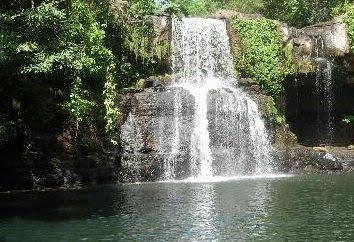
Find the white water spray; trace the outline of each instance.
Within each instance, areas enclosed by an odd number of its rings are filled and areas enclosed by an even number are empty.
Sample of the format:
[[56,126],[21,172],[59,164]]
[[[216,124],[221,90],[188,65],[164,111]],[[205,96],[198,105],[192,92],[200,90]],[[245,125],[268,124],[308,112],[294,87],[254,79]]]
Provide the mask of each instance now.
[[[172,27],[172,63],[174,78],[174,82],[170,88],[175,88],[173,122],[173,137],[168,156],[165,160],[165,179],[175,179],[177,175],[176,168],[177,156],[186,139],[182,134],[187,134],[188,143],[187,148],[190,159],[190,176],[198,179],[206,180],[215,176],[233,176],[251,174],[263,174],[272,172],[271,148],[263,122],[260,117],[257,105],[242,90],[235,87],[237,83],[233,76],[232,58],[230,53],[229,40],[226,30],[226,24],[222,20],[194,18],[185,18],[181,20],[174,19]],[[186,131],[187,127],[182,124],[183,96],[180,92],[186,92],[194,98],[194,109],[192,129]],[[167,131],[160,134],[165,138],[169,135]],[[161,142],[168,140],[160,137]],[[159,147],[166,147],[162,142]]]
[[332,70],[332,66],[331,62],[327,57],[326,49],[325,44],[323,39],[320,35],[315,37],[315,50],[316,58],[315,56],[316,68],[315,93],[317,100],[317,116],[316,120],[317,126],[317,132],[318,136],[321,132],[319,127],[321,120],[320,116],[321,116],[320,110],[324,109],[323,110],[325,114],[326,132],[326,140],[322,140],[327,144],[331,144],[333,140],[334,131],[333,118],[333,110],[334,96],[333,89]]

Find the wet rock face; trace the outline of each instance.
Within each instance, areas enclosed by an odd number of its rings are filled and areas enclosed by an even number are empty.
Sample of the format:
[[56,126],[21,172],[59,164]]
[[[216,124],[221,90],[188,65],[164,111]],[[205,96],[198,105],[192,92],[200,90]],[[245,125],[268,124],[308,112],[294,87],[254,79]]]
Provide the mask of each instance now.
[[156,37],[155,41],[159,43],[160,42],[170,42],[170,33],[171,21],[171,17],[167,15],[155,15],[153,16],[152,17],[153,26],[155,33]]
[[90,152],[90,154],[77,154],[74,156],[68,156],[64,158],[62,154],[55,156],[47,150],[30,153],[23,156],[18,151],[18,157],[13,160],[7,160],[11,161],[0,165],[0,191],[31,189],[55,188],[62,187],[66,188],[73,187],[78,187],[84,184],[99,184],[112,182],[117,180],[119,171],[118,169],[117,154],[105,152]]
[[317,25],[306,27],[301,30],[309,36],[316,36],[320,35],[323,39],[327,50],[331,55],[336,56],[343,56],[350,52],[350,45],[347,32],[346,26],[340,19],[336,19],[330,22],[322,23]]
[[321,23],[314,25],[305,27],[301,29],[297,29],[292,27],[287,26],[285,23],[282,23],[280,29],[283,36],[283,42],[293,42],[295,47],[300,47],[298,55],[305,55],[310,56],[314,51],[315,47],[315,43],[314,39],[320,36],[323,40],[326,50],[330,55],[343,57],[350,52],[350,44],[347,31],[346,25],[341,18],[337,18],[332,21]]
[[297,145],[291,147],[287,147],[287,149],[278,149],[275,156],[278,163],[280,163],[282,168],[284,172],[307,173],[330,172],[350,172],[354,171],[354,151],[349,150],[344,147],[308,147]]
[[[174,164],[176,164],[176,179],[188,178],[191,174],[191,137],[194,129],[195,117],[195,101],[193,96],[185,89],[174,87],[149,87],[139,92],[123,93],[119,100],[119,104],[125,115],[120,135],[122,148],[121,161],[121,173],[120,180],[124,182],[155,181],[164,178],[165,160],[170,159],[175,129],[175,96],[177,91],[182,96],[181,110],[178,116],[180,125],[179,143],[178,152],[174,158]],[[246,122],[247,118],[243,112],[234,112],[237,107],[241,108],[247,105],[241,105],[230,106],[232,110],[225,109],[224,105],[230,105],[229,101],[233,100],[228,96],[233,94],[231,90],[224,89],[216,91],[210,91],[208,97],[208,126],[210,143],[213,159],[214,174],[227,174],[227,170],[253,170],[252,162],[244,162],[247,157],[252,158],[251,146],[244,137],[249,136],[250,129]],[[292,133],[284,126],[274,124],[268,107],[272,102],[272,98],[261,94],[254,88],[258,83],[251,79],[240,79],[238,87],[245,91],[257,104],[267,127],[269,135],[273,143],[283,142]],[[235,160],[233,167],[223,167],[220,161],[237,152],[239,160]],[[226,122],[230,125],[228,131],[223,128]],[[250,166],[244,168],[245,163]],[[285,131],[278,133],[279,129]],[[230,123],[230,119],[236,121]]]
[[[311,55],[315,48],[314,38],[320,36],[323,40],[329,54],[333,56],[338,56],[342,57],[350,53],[350,42],[348,37],[347,28],[342,16],[339,16],[331,21],[320,23],[315,25],[309,26],[299,29],[289,26],[285,23],[279,22],[279,30],[282,35],[283,42],[286,43],[293,42],[295,46],[299,47],[300,51],[299,55]],[[260,19],[265,18],[259,14],[250,14],[242,13],[230,10],[220,10],[211,16],[211,18],[225,19],[227,22],[234,18],[243,19]]]
[[309,57],[314,54],[314,53],[316,46],[314,39],[306,35],[301,35],[301,36],[293,38],[291,41],[292,41],[294,46],[294,50],[296,54],[296,56],[301,57]]
[[190,173],[188,163],[190,156],[188,148],[188,144],[193,127],[194,100],[187,91],[182,91],[181,88],[165,88],[161,89],[151,88],[147,88],[143,92],[132,94],[128,97],[129,101],[129,108],[127,108],[127,94],[120,99],[125,101],[125,108],[126,118],[121,128],[122,160],[121,158],[122,174],[121,180],[130,182],[137,181],[154,181],[163,178],[164,167],[164,160],[168,159],[171,150],[174,128],[174,97],[177,90],[183,96],[181,106],[182,106],[180,118],[181,125],[186,126],[185,132],[180,134],[180,150],[175,162],[179,164],[177,168],[177,173],[179,178],[184,178],[188,177]]
[[[164,179],[164,163],[170,154],[174,128],[174,94],[179,89],[169,88],[156,88],[150,87],[142,91],[122,94],[120,104],[126,115],[124,123],[121,128],[121,138],[122,146],[120,178],[121,182],[154,181]],[[296,138],[285,124],[276,124],[268,110],[273,100],[268,96],[263,95],[251,88],[256,82],[250,79],[240,79],[239,85],[257,104],[267,127],[268,134],[270,135],[274,151],[273,157],[276,170],[284,172],[307,172],[350,171],[354,170],[354,150],[342,149],[333,147],[315,148],[297,145]],[[210,106],[208,113],[210,140],[214,161],[221,160],[227,151],[224,147],[240,147],[237,139],[232,139],[237,128],[231,129],[231,133],[221,133],[218,128],[218,122],[224,122],[231,113],[225,112],[215,115],[219,97],[217,92],[211,90],[208,100]],[[189,148],[190,137],[193,131],[194,113],[194,98],[186,91],[182,91],[183,98],[181,119],[182,125],[186,127],[181,135],[181,146],[174,161],[178,164],[176,173],[178,179],[188,178],[191,174],[190,165],[191,154]],[[223,173],[225,169],[231,168],[213,165],[215,174]],[[245,129],[240,131],[246,134],[249,130]],[[162,129],[166,135],[160,136]],[[235,161],[235,166],[241,165]],[[242,150],[237,151],[241,154]]]
[[158,58],[160,58],[159,62],[163,67],[163,68],[167,70],[170,68],[170,48],[171,38],[172,20],[171,16],[167,14],[162,14],[158,15],[155,15],[151,16],[151,19],[153,27],[154,33],[154,37],[152,41],[154,46],[161,48],[166,49],[164,54]]

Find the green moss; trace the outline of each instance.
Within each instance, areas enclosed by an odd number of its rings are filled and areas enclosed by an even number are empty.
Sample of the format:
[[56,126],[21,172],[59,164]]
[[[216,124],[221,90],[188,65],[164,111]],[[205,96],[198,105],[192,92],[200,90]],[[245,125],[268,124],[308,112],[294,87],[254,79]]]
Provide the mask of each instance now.
[[277,108],[276,105],[272,99],[270,100],[272,101],[267,102],[267,108],[266,112],[268,117],[276,124],[285,124],[286,121],[285,116],[285,115],[280,112]]
[[296,73],[297,71],[297,67],[295,62],[294,53],[294,47],[293,43],[287,43],[283,49],[283,58],[284,74],[287,75],[292,75]]

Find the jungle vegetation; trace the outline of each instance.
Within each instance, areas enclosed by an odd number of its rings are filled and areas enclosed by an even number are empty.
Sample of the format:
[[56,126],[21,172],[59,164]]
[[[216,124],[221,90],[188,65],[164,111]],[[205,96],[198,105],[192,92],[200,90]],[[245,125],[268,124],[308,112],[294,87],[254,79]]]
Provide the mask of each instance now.
[[[354,18],[352,0],[318,0],[314,1],[298,0],[134,0],[127,1],[110,0],[2,0],[0,6],[0,146],[5,148],[9,144],[21,145],[24,149],[31,149],[39,136],[49,136],[55,139],[64,132],[69,132],[76,147],[88,149],[98,149],[108,145],[114,145],[118,143],[117,131],[122,112],[114,104],[120,89],[132,86],[140,79],[153,75],[163,74],[166,70],[161,61],[168,51],[168,46],[151,43],[153,31],[149,17],[156,13],[166,12],[180,16],[184,15],[203,16],[222,8],[251,13],[260,13],[272,20],[248,23],[236,21],[232,24],[249,42],[250,51],[245,54],[245,58],[258,58],[258,52],[265,56],[259,60],[269,63],[270,67],[260,65],[262,69],[257,69],[240,60],[236,63],[236,70],[261,79],[265,92],[276,96],[282,92],[282,80],[285,74],[281,62],[282,58],[274,20],[280,20],[299,27],[327,20],[342,14],[347,14],[346,21],[350,27],[349,32],[354,44]],[[262,38],[273,39],[270,43],[266,44],[250,38],[260,28],[265,31]]]

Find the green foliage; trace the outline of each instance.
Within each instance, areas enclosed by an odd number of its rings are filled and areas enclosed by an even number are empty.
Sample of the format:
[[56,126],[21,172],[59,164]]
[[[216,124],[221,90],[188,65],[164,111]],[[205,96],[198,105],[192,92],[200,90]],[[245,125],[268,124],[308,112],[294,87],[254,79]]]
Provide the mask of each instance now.
[[115,106],[116,94],[119,88],[130,85],[135,81],[144,76],[154,74],[163,68],[157,63],[168,55],[169,43],[154,41],[154,32],[150,16],[157,11],[154,0],[134,0],[129,2],[128,8],[122,8],[122,16],[116,17],[117,13],[111,11],[111,0],[45,0],[39,2],[35,1],[35,6],[19,2],[4,4],[0,4],[0,77],[2,81],[0,85],[0,95],[11,101],[0,100],[0,111],[12,112],[11,100],[19,100],[20,103],[24,103],[14,116],[22,121],[33,131],[43,132],[43,127],[61,132],[64,123],[71,124],[74,120],[80,130],[75,130],[81,138],[90,137],[92,130],[98,134],[106,133],[115,144],[118,140],[117,135],[121,112]]
[[118,89],[118,85],[112,73],[114,68],[114,66],[110,66],[109,68],[108,66],[107,77],[107,81],[105,84],[103,94],[105,98],[104,103],[106,111],[105,118],[107,122],[106,125],[106,131],[110,136],[111,142],[116,145],[118,142],[119,125],[120,125],[122,117],[122,113],[121,112],[117,106],[116,100],[117,100]]
[[261,20],[246,20],[234,19],[232,25],[238,38],[235,54],[235,69],[244,76],[252,77],[260,81],[262,90],[276,98],[283,90],[283,82],[284,77],[287,73],[287,68],[282,67],[282,58],[283,54],[282,49],[282,40],[279,31],[279,27],[277,22],[270,20],[263,19]]
[[294,53],[294,47],[293,43],[288,43],[283,47],[282,54],[283,75],[288,76],[295,74],[297,71],[298,73],[298,67],[295,60]]
[[235,10],[240,12],[249,13],[262,13],[264,10],[264,5],[263,0],[225,0],[220,2],[222,3],[221,5],[223,8]]
[[284,124],[286,121],[285,115],[280,112],[277,108],[276,105],[272,99],[271,101],[267,103],[267,108],[266,112],[268,116],[274,123],[279,124]]
[[36,8],[32,9],[26,9],[19,14],[8,17],[3,31],[12,33],[13,38],[8,40],[7,45],[11,42],[14,48],[9,50],[12,59],[16,54],[22,60],[17,62],[21,64],[20,68],[22,74],[39,73],[45,74],[56,73],[65,73],[73,75],[77,75],[84,72],[95,74],[105,71],[105,68],[112,58],[112,54],[104,45],[104,40],[105,36],[104,25],[99,24],[95,19],[95,14],[87,4],[81,0],[74,0],[70,1],[45,1]]
[[344,20],[347,26],[348,35],[351,43],[351,52],[354,53],[354,6],[352,5],[347,5],[345,8],[346,16],[345,14]]
[[353,6],[354,1],[352,0],[340,0],[342,1],[337,1],[337,3],[332,7],[331,12],[331,16],[335,17],[336,16],[342,15],[347,13]]
[[14,126],[13,122],[10,121],[1,114],[0,115],[0,147],[2,146],[11,139],[14,135]]
[[223,2],[225,1],[213,0],[192,0],[194,1],[186,0],[164,0],[160,1],[156,1],[158,2],[158,7],[161,11],[166,12],[172,14],[176,16],[205,16],[209,14],[213,13],[220,9],[224,8],[226,6]]
[[349,115],[345,116],[342,120],[344,123],[349,124],[353,124],[354,122],[354,115]]
[[169,47],[169,43],[154,43],[154,35],[153,28],[151,24],[147,24],[142,22],[133,26],[127,27],[125,43],[131,52],[134,53],[135,57],[143,60],[141,61],[155,63],[160,61],[168,55]]
[[[52,121],[63,120],[65,113],[66,119],[75,120],[81,129],[91,130],[93,126],[101,126],[104,115],[104,99],[103,90],[105,83],[110,81],[107,77],[107,71],[109,66],[115,65],[116,59],[121,56],[121,52],[112,53],[107,44],[107,32],[110,19],[108,8],[108,1],[64,0],[46,0],[32,8],[19,6],[15,12],[9,8],[3,8],[0,17],[0,65],[1,71],[0,96],[18,100],[22,103],[26,103],[17,114],[21,120],[32,127],[41,130],[41,126],[47,126],[57,128],[58,123]],[[4,100],[0,100],[0,108],[9,106]],[[117,63],[124,68],[125,63],[121,61]],[[31,114],[31,110],[36,110],[36,115]],[[33,118],[40,115],[43,119]],[[51,117],[47,123],[45,117]],[[0,129],[4,132],[4,126]]]
[[133,0],[127,12],[124,16],[121,16],[122,21],[123,25],[125,46],[135,55],[135,58],[140,59],[144,62],[151,63],[156,63],[167,57],[169,50],[169,44],[165,41],[158,42],[157,43],[151,16],[157,11],[157,6],[153,0]]
[[129,2],[130,6],[128,10],[128,16],[131,17],[135,19],[145,19],[150,15],[154,14],[156,12],[157,8],[155,1],[151,0],[133,0]]
[[201,16],[206,15],[215,11],[219,8],[220,8],[220,4],[218,1],[212,0],[197,0],[193,1],[187,0],[169,0],[169,4],[177,5],[182,14],[189,16]]
[[91,101],[90,95],[89,91],[85,90],[82,83],[82,81],[78,76],[74,82],[70,95],[69,101],[64,105],[70,112],[78,123],[90,123],[91,116],[96,105],[95,102]]
[[[169,54],[170,44],[167,39],[157,40],[152,21],[151,15],[164,11],[177,15],[205,16],[222,8],[251,13],[260,12],[266,16],[284,21],[296,26],[303,26],[332,18],[333,16],[346,13],[344,20],[347,24],[349,37],[354,44],[354,13],[352,0],[321,0],[317,1],[295,0],[169,0],[162,1],[146,0],[130,0],[128,6],[123,5],[124,1],[98,0],[47,0],[35,1],[32,7],[30,1],[19,1],[3,0],[0,5],[0,146],[22,133],[36,138],[41,135],[58,135],[75,121],[80,130],[76,130],[82,143],[91,143],[93,135],[99,140],[104,133],[114,145],[119,142],[118,131],[123,116],[116,104],[119,88],[132,85],[136,81],[149,75],[160,74],[165,70],[161,64]],[[264,20],[233,20],[232,25],[238,36],[235,57],[235,67],[241,74],[260,80],[262,90],[276,99],[282,93],[284,77],[296,73],[298,67],[294,66],[292,45],[283,46],[277,21]],[[284,117],[273,102],[268,108],[274,122],[283,123]],[[120,4],[118,14],[110,9],[113,2]],[[343,121],[349,123],[354,123],[353,115],[348,115]]]
[[247,13],[260,13],[263,9],[263,0],[192,0],[194,1],[186,0],[167,0],[162,3],[162,9],[166,10],[177,15],[182,14],[186,16],[204,16],[215,12],[220,9],[229,9]]
[[323,21],[331,20],[334,9],[339,9],[344,4],[348,2],[353,2],[346,0],[319,0],[315,1],[301,0],[268,0],[264,2],[264,10],[263,14],[268,18],[277,19],[286,22],[291,25],[295,26],[300,27],[317,23]]
[[353,0],[318,0],[314,1],[302,0],[192,0],[167,0],[162,2],[162,6],[170,12],[177,13],[181,13],[188,16],[204,16],[214,12],[220,9],[227,9],[247,13],[261,13],[266,17],[272,19],[276,19],[297,27],[301,27],[329,20],[335,16],[344,13],[347,6],[353,3]]

